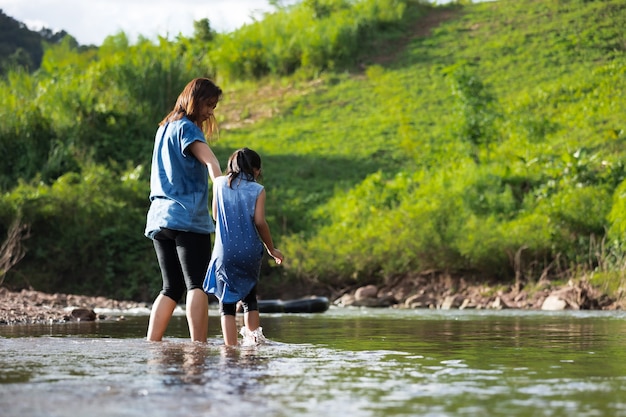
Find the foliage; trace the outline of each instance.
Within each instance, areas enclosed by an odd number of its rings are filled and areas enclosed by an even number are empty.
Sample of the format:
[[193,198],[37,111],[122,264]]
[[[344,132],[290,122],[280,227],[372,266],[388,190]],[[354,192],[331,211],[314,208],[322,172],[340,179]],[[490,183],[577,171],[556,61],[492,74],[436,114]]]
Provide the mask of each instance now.
[[548,0],[503,1],[433,7],[412,0],[307,0],[266,14],[262,19],[228,34],[213,33],[209,21],[197,21],[195,37],[129,43],[123,32],[109,37],[97,51],[80,51],[68,40],[46,49],[40,70],[31,74],[21,70],[10,70],[0,85],[0,149],[5,157],[0,167],[0,230],[6,233],[17,217],[31,226],[25,258],[6,274],[5,284],[150,300],[159,285],[158,270],[149,242],[143,235],[148,191],[148,167],[156,124],[169,110],[183,86],[195,76],[215,77],[226,92],[216,111],[222,130],[214,151],[222,162],[237,147],[249,146],[262,154],[269,224],[286,259],[280,269],[264,266],[264,276],[281,274],[286,283],[308,280],[334,287],[383,281],[415,271],[438,270],[499,279],[504,284],[519,280],[534,282],[547,276],[562,278],[564,271],[591,277],[604,287],[616,290],[623,280],[626,227],[625,103],[616,92],[626,89],[626,4],[620,1]]
[[469,142],[473,149],[472,153],[475,161],[480,162],[477,153],[480,146],[488,147],[495,140],[496,132],[494,125],[497,118],[496,99],[473,70],[466,66],[457,65],[456,68],[450,70],[452,96],[456,98],[459,118],[458,128],[458,135],[460,139]]
[[231,33],[225,34],[217,38],[214,54],[218,72],[223,79],[257,78],[270,74],[280,76],[292,74],[297,69],[309,74],[318,74],[322,71],[340,68],[353,64],[361,54],[361,47],[368,41],[384,32],[388,31],[402,22],[407,0],[363,0],[356,2],[341,0],[310,0],[266,14],[263,20],[254,22]]
[[0,9],[0,74],[5,74],[11,70],[21,69],[31,72],[39,68],[44,52],[45,45],[56,44],[65,39],[69,40],[76,43],[74,39],[64,31],[54,32],[48,28],[44,28],[37,32],[29,29],[22,23],[8,16]]
[[615,189],[610,213],[608,215],[609,226],[608,231],[608,237],[614,242],[623,244],[626,243],[626,179]]
[[22,267],[13,279],[22,279],[27,284],[43,291],[77,292],[88,294],[105,293],[122,299],[133,298],[144,298],[155,290],[149,278],[159,275],[152,262],[153,254],[149,240],[142,236],[146,204],[137,200],[138,192],[147,193],[146,184],[140,181],[139,169],[127,172],[120,178],[112,177],[106,168],[94,165],[83,168],[83,174],[69,173],[61,176],[50,186],[42,184],[27,185],[23,183],[2,197],[2,206],[11,207],[20,214],[23,222],[31,227],[31,239],[26,242],[27,252]]

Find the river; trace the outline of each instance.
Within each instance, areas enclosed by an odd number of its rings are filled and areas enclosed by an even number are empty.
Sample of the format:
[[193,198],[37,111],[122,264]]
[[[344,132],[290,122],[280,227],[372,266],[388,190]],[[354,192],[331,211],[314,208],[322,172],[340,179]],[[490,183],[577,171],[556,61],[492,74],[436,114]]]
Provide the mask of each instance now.
[[209,344],[196,344],[189,341],[184,316],[175,315],[163,343],[145,342],[146,315],[128,316],[126,320],[46,325],[0,326],[0,413],[1,417],[60,416],[118,417],[233,416],[327,416],[381,417],[394,416],[553,416],[626,417],[626,312],[587,311],[543,312],[534,311],[347,309],[333,308],[322,314],[262,314],[263,331],[269,344],[229,349],[222,347],[217,312],[211,311]]

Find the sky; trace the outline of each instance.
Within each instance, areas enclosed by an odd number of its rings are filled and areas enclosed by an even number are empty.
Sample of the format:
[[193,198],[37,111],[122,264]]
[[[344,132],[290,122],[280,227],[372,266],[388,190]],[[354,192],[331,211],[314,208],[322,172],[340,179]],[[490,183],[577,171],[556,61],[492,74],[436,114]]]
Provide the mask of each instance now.
[[[269,4],[269,0],[0,0],[0,9],[7,15],[25,24],[30,28],[36,30],[46,27],[54,31],[64,30],[75,38],[80,44],[87,45],[91,44],[100,45],[107,36],[116,34],[123,30],[132,42],[136,41],[138,35],[154,40],[160,35],[172,39],[181,33],[186,36],[193,35],[193,22],[208,17],[212,28],[220,32],[229,32],[253,20],[251,16],[261,18],[264,12],[273,11],[274,7]],[[280,3],[293,5],[294,0]]]

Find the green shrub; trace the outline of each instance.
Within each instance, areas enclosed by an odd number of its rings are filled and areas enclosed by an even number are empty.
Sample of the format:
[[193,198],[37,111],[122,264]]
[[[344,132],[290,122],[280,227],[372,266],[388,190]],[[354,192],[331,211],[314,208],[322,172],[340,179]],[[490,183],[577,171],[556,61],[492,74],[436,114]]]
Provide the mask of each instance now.
[[615,190],[612,197],[612,203],[610,211],[608,214],[609,225],[608,232],[608,236],[611,240],[624,245],[626,244],[626,181],[623,181]]
[[405,16],[406,0],[362,0],[354,2],[339,0],[327,1],[307,1],[290,6],[265,15],[263,20],[254,22],[232,32],[217,37],[214,53],[218,74],[225,79],[252,78],[259,78],[269,74],[281,76],[292,74],[297,71],[305,71],[311,74],[317,74],[321,71],[342,68],[356,64],[356,58],[362,55],[361,47],[367,41],[373,39],[400,24]]
[[142,206],[137,204],[139,197],[135,193],[140,192],[145,202],[148,191],[145,185],[137,187],[136,182],[140,176],[128,174],[121,180],[103,166],[88,166],[81,174],[71,173],[62,176],[50,186],[42,184],[22,184],[4,196],[2,204],[12,207],[31,228],[31,238],[25,242],[27,253],[22,262],[7,274],[5,284],[16,287],[30,286],[47,292],[78,292],[83,294],[106,295],[123,299],[150,299],[154,293],[152,277],[159,277],[149,240],[143,236],[147,203]]

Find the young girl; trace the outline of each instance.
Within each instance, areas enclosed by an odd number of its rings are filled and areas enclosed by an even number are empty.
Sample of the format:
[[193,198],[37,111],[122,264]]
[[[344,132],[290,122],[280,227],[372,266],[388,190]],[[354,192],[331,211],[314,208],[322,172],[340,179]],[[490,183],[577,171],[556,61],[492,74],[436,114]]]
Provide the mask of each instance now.
[[226,175],[215,179],[213,185],[212,211],[216,224],[215,244],[203,287],[207,293],[216,295],[220,303],[221,325],[225,344],[229,346],[237,345],[236,308],[237,302],[242,301],[245,327],[242,331],[249,332],[254,336],[260,336],[260,322],[256,296],[256,288],[259,277],[264,247],[279,265],[283,259],[283,254],[274,247],[269,227],[265,218],[265,204],[266,196],[264,187],[256,182],[261,172],[261,158],[256,152],[248,148],[243,148],[234,152],[228,160]]

